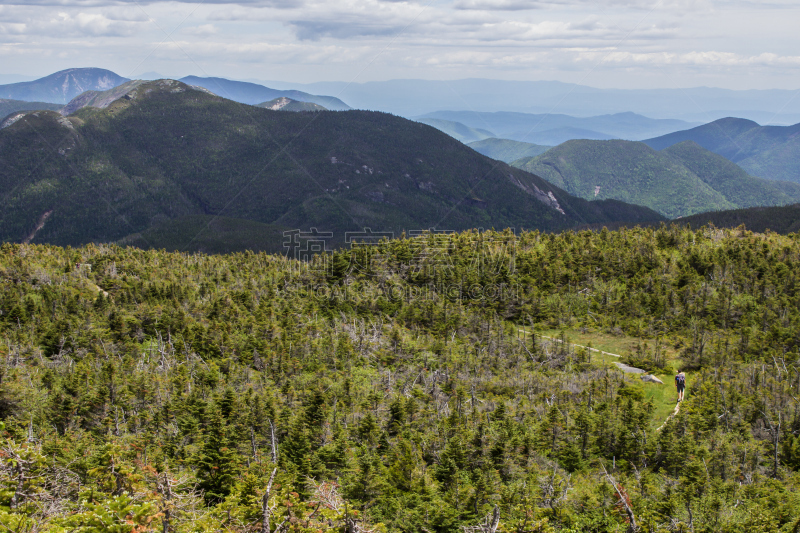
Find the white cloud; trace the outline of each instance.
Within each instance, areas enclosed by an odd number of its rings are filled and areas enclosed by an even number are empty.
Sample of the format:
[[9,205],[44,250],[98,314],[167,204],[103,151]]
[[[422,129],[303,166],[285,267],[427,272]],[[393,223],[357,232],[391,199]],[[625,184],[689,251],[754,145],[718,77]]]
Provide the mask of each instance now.
[[195,26],[183,29],[181,33],[188,35],[192,35],[202,37],[206,37],[218,34],[219,32],[218,28],[211,24],[205,24],[203,25]]
[[[264,79],[275,79],[270,69],[295,65],[296,77],[347,78],[342,69],[364,74],[372,79],[395,77],[453,76],[492,77],[498,73],[519,78],[542,76],[561,80],[560,73],[590,69],[597,74],[636,70],[657,78],[665,65],[676,71],[695,74],[702,71],[744,80],[749,69],[781,77],[781,84],[798,62],[793,46],[800,6],[787,0],[773,0],[764,9],[753,0],[435,0],[170,0],[0,0],[0,48],[5,72],[42,74],[65,66],[51,59],[61,55],[82,65],[118,66],[122,75],[130,69],[191,73],[215,75],[248,78],[255,65],[262,66]],[[336,65],[328,70],[317,68],[302,70],[306,66]],[[610,85],[617,79],[609,73]]]

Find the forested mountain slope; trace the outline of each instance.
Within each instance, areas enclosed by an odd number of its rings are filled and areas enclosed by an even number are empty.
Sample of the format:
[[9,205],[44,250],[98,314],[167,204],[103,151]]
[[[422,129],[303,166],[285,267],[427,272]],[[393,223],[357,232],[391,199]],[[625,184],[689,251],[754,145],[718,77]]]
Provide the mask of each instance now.
[[767,179],[800,182],[800,124],[789,126],[761,126],[753,121],[736,118],[724,118],[692,129],[676,132],[644,141],[650,146],[659,150],[690,139],[710,151],[717,153],[736,163],[752,175]]
[[[800,359],[800,243],[795,237],[712,230],[691,231],[675,226],[632,230],[549,234],[475,233],[396,240],[340,252],[307,265],[264,254],[205,256],[92,245],[78,248],[4,244],[0,249],[0,438],[0,524],[12,531],[262,532],[383,531],[457,533],[488,518],[503,531],[591,532],[650,531],[795,531],[800,525]],[[688,392],[677,416],[665,423],[663,407],[675,403],[673,385],[644,384],[637,376],[624,374],[598,353],[530,334],[533,327],[592,330],[639,340],[632,357],[644,368],[688,371]],[[681,359],[665,359],[666,346]]]
[[[162,226],[169,220],[198,221],[195,235],[206,229],[209,218],[223,217],[304,230],[315,227],[343,241],[346,230],[395,231],[431,228],[457,230],[475,227],[562,229],[588,223],[657,220],[661,217],[649,209],[614,201],[590,202],[570,196],[540,178],[485,157],[431,127],[382,113],[362,112],[284,113],[236,103],[169,79],[138,84],[104,109],[85,107],[66,118],[54,112],[30,113],[0,131],[0,186],[4,193],[4,208],[0,215],[0,240],[70,244],[114,241]],[[194,243],[190,231],[184,247]],[[264,249],[260,240],[248,247]]]
[[800,203],[785,206],[757,207],[734,210],[727,210],[703,213],[683,218],[679,222],[688,224],[696,228],[711,224],[719,228],[735,228],[743,226],[752,231],[763,232],[768,230],[783,234],[796,233],[800,232]]
[[584,198],[612,198],[649,207],[671,218],[690,215],[698,212],[761,205],[778,205],[796,202],[800,197],[800,185],[789,182],[775,182],[750,176],[738,166],[690,141],[677,144],[659,152],[643,143],[619,140],[605,141],[574,140],[555,147],[539,156],[515,161],[513,165],[538,175],[571,193]]

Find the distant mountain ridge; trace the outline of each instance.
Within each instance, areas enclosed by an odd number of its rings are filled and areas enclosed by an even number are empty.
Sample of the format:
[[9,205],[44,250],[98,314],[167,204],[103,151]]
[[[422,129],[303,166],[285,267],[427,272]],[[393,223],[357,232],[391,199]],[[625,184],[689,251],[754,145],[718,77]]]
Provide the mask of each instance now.
[[483,140],[467,143],[471,148],[488,157],[508,163],[521,159],[540,155],[550,149],[550,146],[546,146],[516,141],[507,139],[489,138]]
[[632,112],[656,118],[679,119],[697,123],[703,123],[728,116],[739,116],[763,122],[794,123],[800,121],[800,99],[795,98],[795,90],[733,90],[704,87],[665,89],[605,89],[554,81],[524,81],[470,78],[472,79],[439,80],[401,79],[358,83],[348,82],[322,82],[303,84],[276,81],[262,82],[272,87],[297,89],[314,93],[337,94],[355,108],[381,110],[411,118],[442,110],[475,109],[487,112],[501,111],[531,113],[560,113],[576,116],[584,116]]
[[646,140],[644,142],[655,149],[659,150],[683,141],[689,140],[736,163],[752,175],[767,179],[790,181],[800,183],[800,123],[790,126],[762,126],[753,121],[729,117],[693,128]]
[[73,68],[61,71],[33,81],[15,83],[0,86],[0,98],[53,103],[66,104],[75,97],[87,91],[103,91],[111,89],[130,80],[122,77],[109,70],[97,68]]
[[277,90],[253,83],[230,80],[224,78],[214,77],[203,78],[196,76],[188,76],[178,80],[184,83],[195,86],[203,87],[222,97],[245,104],[256,105],[282,97],[301,102],[310,102],[321,106],[329,110],[340,111],[352,108],[336,97],[315,95],[295,90]]
[[611,198],[649,207],[668,217],[673,218],[706,211],[730,209],[760,205],[782,205],[800,200],[800,185],[789,182],[775,182],[751,176],[735,164],[689,140],[658,152],[642,142],[616,140],[606,141],[572,140],[551,149],[539,156],[516,161],[511,164],[538,175],[572,194],[585,198]]
[[[594,202],[576,198],[536,176],[489,159],[431,127],[384,113],[360,111],[341,113],[288,113],[244,106],[174,80],[141,83],[103,108],[86,105],[67,117],[53,111],[27,112],[0,132],[0,189],[9,191],[0,218],[0,240],[66,244],[118,241],[199,249],[231,250],[218,240],[235,235],[238,219],[243,232],[236,246],[261,250],[286,228],[319,228],[343,239],[345,231],[363,231],[366,226],[378,231],[436,228],[457,230],[479,227],[555,230],[624,220],[633,223],[664,219],[652,210],[613,200]],[[211,233],[203,233],[219,217],[223,218]]]
[[438,111],[417,118],[448,120],[458,122],[473,128],[483,128],[494,132],[496,137],[553,146],[572,139],[608,140],[617,138],[628,140],[640,140],[688,128],[695,125],[681,120],[661,119],[653,119],[631,112],[585,117],[579,117],[562,114],[535,114],[508,112]]

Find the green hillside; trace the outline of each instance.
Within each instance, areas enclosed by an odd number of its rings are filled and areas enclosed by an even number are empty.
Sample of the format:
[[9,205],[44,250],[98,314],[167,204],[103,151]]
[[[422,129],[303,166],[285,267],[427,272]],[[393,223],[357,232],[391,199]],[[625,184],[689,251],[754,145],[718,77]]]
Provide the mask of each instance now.
[[[88,242],[113,242],[172,220],[197,215],[249,220],[257,223],[307,230],[312,227],[331,232],[342,243],[345,231],[369,229],[396,232],[432,228],[458,230],[476,227],[506,227],[556,230],[588,223],[653,220],[660,217],[648,209],[612,201],[588,202],[573,197],[535,176],[491,160],[429,126],[377,112],[285,113],[239,104],[169,79],[141,84],[104,109],[85,107],[66,118],[54,112],[31,113],[0,132],[0,187],[4,192],[4,208],[0,216],[0,239],[75,245]],[[262,250],[262,239],[251,245]]]
[[510,163],[519,159],[538,156],[552,147],[505,139],[489,138],[468,143],[468,145],[476,151],[490,158],[505,162]]
[[495,134],[485,129],[468,127],[461,123],[446,120],[430,118],[421,118],[416,121],[431,126],[464,143],[469,143],[489,138],[494,138]]
[[721,155],[736,163],[751,175],[767,179],[800,182],[800,128],[800,124],[789,126],[761,126],[753,121],[735,118],[725,118],[690,129],[643,141],[655,149],[662,149],[687,140],[691,140],[708,150]]
[[800,199],[800,184],[787,181],[775,181],[756,178],[750,175],[739,166],[726,159],[703,148],[692,141],[687,141],[671,146],[661,152],[675,158],[704,182],[724,195],[726,199],[740,207],[762,206],[791,203]]
[[[320,257],[310,265],[255,252],[219,256],[97,245],[74,247],[4,244],[0,248],[0,522],[3,531],[54,533],[454,533],[495,531],[500,533],[745,532],[791,533],[800,527],[800,403],[796,389],[800,368],[800,239],[784,236],[664,225],[616,232],[470,232],[394,240]],[[672,377],[679,368],[687,372],[685,400],[677,405]],[[614,364],[621,361],[649,371],[664,383],[646,381]]]
[[734,164],[692,143],[682,143],[659,152],[642,143],[621,140],[603,141],[576,140],[564,143],[536,157],[515,161],[513,165],[538,175],[571,193],[584,198],[612,198],[649,207],[671,218],[689,215],[700,212],[758,205],[777,205],[791,203],[800,199],[800,188],[788,183],[779,184],[749,176]]

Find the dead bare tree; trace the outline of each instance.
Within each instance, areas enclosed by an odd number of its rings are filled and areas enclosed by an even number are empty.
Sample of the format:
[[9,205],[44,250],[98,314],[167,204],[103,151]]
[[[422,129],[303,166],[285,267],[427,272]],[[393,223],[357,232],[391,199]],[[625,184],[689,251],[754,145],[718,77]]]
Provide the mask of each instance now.
[[635,516],[631,505],[630,498],[613,478],[607,471],[603,464],[603,471],[609,482],[616,490],[619,500],[618,504],[623,508],[627,516],[629,526],[628,527],[628,533],[634,533],[639,529],[636,523]]
[[261,533],[270,533],[270,522],[274,507],[270,506],[269,501],[275,476],[277,472],[277,468],[274,468],[269,479],[267,487],[262,497],[262,522]]
[[480,524],[473,526],[461,526],[465,533],[495,533],[499,527],[500,517],[499,507],[495,505],[491,514],[487,515]]

